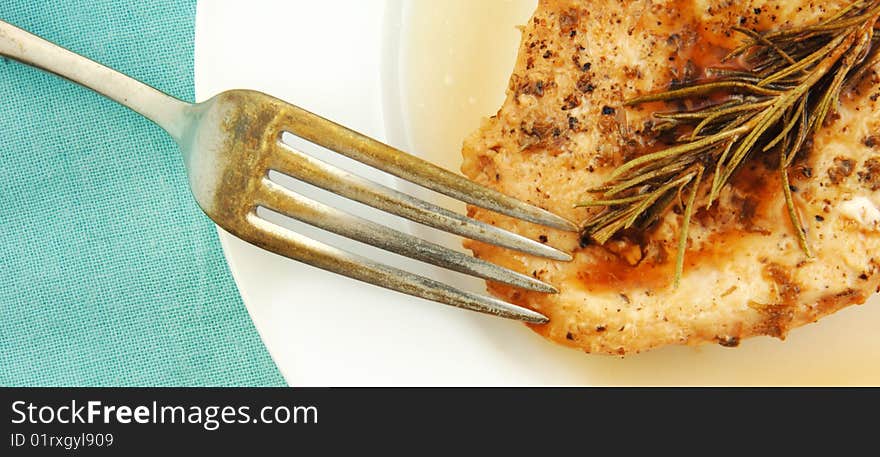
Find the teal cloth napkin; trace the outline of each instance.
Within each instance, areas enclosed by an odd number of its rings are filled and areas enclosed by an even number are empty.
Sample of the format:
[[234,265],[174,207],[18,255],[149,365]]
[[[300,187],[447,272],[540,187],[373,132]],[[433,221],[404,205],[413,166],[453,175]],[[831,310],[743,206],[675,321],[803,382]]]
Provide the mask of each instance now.
[[[0,61],[0,284],[0,386],[275,386],[285,384],[254,329],[225,263],[214,228],[190,197],[181,159],[173,141],[151,122],[81,87],[13,62]],[[0,18],[184,99],[193,100],[194,1],[1,0]]]

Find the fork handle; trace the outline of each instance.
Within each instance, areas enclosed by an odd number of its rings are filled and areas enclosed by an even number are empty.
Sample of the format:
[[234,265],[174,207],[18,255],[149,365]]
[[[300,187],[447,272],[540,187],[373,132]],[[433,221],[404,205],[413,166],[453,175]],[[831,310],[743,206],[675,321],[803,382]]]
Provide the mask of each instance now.
[[5,22],[0,19],[0,55],[60,76],[93,90],[137,112],[152,121],[165,130],[178,141],[182,139],[187,123],[187,114],[191,105],[132,78]]

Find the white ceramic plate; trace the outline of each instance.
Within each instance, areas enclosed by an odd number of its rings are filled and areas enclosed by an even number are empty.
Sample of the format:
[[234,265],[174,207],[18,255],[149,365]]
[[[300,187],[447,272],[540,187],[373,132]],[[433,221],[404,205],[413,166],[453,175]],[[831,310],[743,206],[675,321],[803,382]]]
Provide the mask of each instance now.
[[[263,252],[221,232],[221,241],[240,292],[260,334],[289,385],[827,385],[880,384],[880,304],[875,296],[867,306],[849,308],[816,324],[794,331],[785,343],[764,337],[744,342],[739,349],[672,347],[623,359],[588,355],[551,345],[518,324],[448,308],[369,286]],[[535,0],[365,1],[361,0],[303,1],[199,1],[196,34],[196,91],[199,101],[228,88],[250,88],[265,91],[456,170],[461,139],[500,105],[519,39],[514,26],[526,22]],[[285,220],[289,226],[311,236],[476,290],[482,287],[479,282],[410,262]],[[297,191],[450,246],[458,246],[458,240],[334,197],[304,185],[289,182]],[[300,142],[293,142],[301,149],[383,182],[452,206],[456,204]]]

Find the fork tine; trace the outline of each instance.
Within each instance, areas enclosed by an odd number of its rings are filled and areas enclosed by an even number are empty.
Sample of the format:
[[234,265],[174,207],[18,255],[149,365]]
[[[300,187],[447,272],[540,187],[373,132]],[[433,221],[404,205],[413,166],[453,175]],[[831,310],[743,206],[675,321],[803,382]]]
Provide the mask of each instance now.
[[550,227],[573,232],[579,230],[574,223],[543,209],[536,207],[475,183],[460,175],[456,174],[335,123],[298,107],[292,106],[287,112],[289,117],[285,129],[295,135],[363,163],[419,185],[465,202],[517,218]]
[[570,255],[557,249],[522,236],[464,216],[345,171],[300,152],[279,141],[281,149],[269,159],[269,167],[275,170],[354,200],[396,215],[442,230],[473,239],[538,256],[564,261],[571,261]]
[[461,308],[534,324],[543,324],[550,321],[546,317],[536,312],[493,298],[460,290],[443,283],[379,263],[366,258],[321,243],[276,225],[259,217],[251,211],[247,217],[249,223],[248,230],[233,234],[271,252],[329,271],[392,290]]
[[530,290],[546,293],[557,293],[555,288],[534,278],[464,254],[398,231],[385,226],[344,212],[299,195],[269,180],[264,177],[263,188],[256,198],[256,204],[325,230],[393,252],[438,266],[470,275]]

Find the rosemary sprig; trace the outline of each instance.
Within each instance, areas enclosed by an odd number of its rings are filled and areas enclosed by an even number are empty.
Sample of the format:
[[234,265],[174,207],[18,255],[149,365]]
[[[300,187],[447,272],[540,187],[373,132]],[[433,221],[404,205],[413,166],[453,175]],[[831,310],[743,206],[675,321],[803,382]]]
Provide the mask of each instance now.
[[[723,61],[738,60],[744,69],[708,68],[709,80],[674,90],[644,96],[628,101],[628,106],[660,101],[702,102],[703,106],[696,110],[654,114],[659,121],[655,130],[680,133],[676,143],[665,149],[636,158],[615,169],[605,185],[589,191],[600,196],[577,206],[602,208],[582,224],[583,235],[603,244],[622,231],[634,228],[645,231],[678,201],[683,211],[674,282],[677,287],[682,274],[690,221],[698,207],[709,209],[743,163],[775,150],[779,156],[779,169],[786,206],[801,248],[808,257],[812,257],[805,230],[794,202],[788,174],[790,166],[802,153],[809,137],[824,125],[829,115],[836,107],[843,88],[860,77],[874,64],[880,62],[880,38],[873,35],[880,13],[880,0],[856,1],[822,22],[786,30],[759,32],[736,27],[732,29],[746,36],[744,43],[729,54]],[[706,100],[717,100],[706,105]]]

